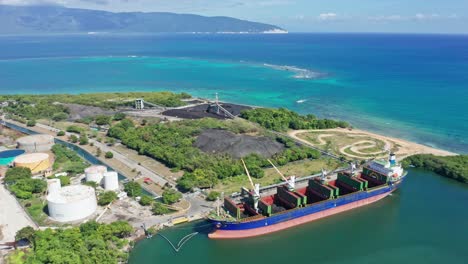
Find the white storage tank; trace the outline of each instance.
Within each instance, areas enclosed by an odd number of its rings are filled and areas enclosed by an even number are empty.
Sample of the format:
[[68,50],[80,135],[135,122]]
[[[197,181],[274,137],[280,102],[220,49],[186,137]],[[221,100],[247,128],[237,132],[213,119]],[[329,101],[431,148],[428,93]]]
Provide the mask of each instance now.
[[22,137],[17,140],[17,146],[18,148],[26,151],[31,153],[34,152],[45,152],[50,151],[53,145],[55,144],[54,137],[50,135],[44,134],[40,134],[36,135],[33,135]]
[[106,173],[107,172],[107,168],[105,166],[101,166],[100,165],[96,166],[92,166],[85,169],[85,172],[86,182],[90,182],[92,181],[97,183],[100,184],[103,178],[105,172]]
[[117,172],[108,172],[104,173],[104,189],[107,190],[115,191],[119,189],[118,175]]
[[65,186],[57,191],[48,194],[47,199],[49,216],[54,220],[60,222],[70,222],[84,219],[92,215],[97,210],[97,202],[94,188],[82,185]]
[[59,192],[61,188],[61,183],[60,179],[51,179],[47,181],[48,189],[48,194]]

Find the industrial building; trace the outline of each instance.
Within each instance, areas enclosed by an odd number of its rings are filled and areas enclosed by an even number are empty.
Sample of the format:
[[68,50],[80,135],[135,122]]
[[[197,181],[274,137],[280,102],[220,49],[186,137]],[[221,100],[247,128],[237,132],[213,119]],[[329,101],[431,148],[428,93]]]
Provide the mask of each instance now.
[[97,201],[94,188],[82,185],[77,185],[60,187],[60,181],[57,182],[52,180],[48,183],[49,188],[47,197],[49,217],[58,222],[70,222],[84,219],[92,215],[97,210]]
[[92,166],[85,169],[85,172],[86,182],[94,182],[98,184],[101,184],[103,178],[105,173],[107,172],[107,167],[98,165],[96,166]]
[[46,152],[51,150],[53,145],[55,144],[54,137],[50,135],[42,134],[38,134],[40,135],[32,135],[20,138],[17,141],[17,146],[18,148],[30,153],[39,152]]
[[37,174],[39,173],[48,171],[51,167],[52,163],[50,159],[50,155],[45,153],[32,153],[28,154],[24,154],[16,157],[13,162],[14,167],[20,167],[29,168],[33,174]]

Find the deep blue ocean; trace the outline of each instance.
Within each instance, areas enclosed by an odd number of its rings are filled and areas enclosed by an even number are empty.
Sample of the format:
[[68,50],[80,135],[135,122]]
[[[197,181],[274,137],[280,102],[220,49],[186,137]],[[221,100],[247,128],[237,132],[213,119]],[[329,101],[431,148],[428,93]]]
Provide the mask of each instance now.
[[369,34],[299,34],[277,35],[89,35],[34,37],[0,37],[0,94],[29,93],[75,93],[121,91],[149,91],[168,90],[178,92],[184,91],[199,96],[213,98],[217,91],[222,100],[271,107],[286,107],[301,113],[312,113],[324,117],[339,118],[350,122],[356,127],[411,140],[428,145],[461,153],[468,153],[468,36],[456,35],[391,35]]

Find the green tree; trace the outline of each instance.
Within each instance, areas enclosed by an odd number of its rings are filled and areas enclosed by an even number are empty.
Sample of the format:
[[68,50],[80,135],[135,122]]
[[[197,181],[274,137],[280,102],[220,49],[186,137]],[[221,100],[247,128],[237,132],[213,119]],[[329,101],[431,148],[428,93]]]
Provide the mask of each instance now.
[[109,116],[103,115],[99,115],[95,117],[95,123],[100,126],[107,125],[109,125],[111,120],[111,117]]
[[128,196],[133,197],[137,197],[142,195],[143,190],[140,184],[136,182],[132,181],[127,183],[124,186],[124,190],[127,194]]
[[36,121],[34,120],[28,120],[26,124],[28,127],[34,127],[36,125]]
[[169,189],[165,191],[164,191],[162,195],[163,202],[166,204],[173,204],[177,202],[182,198],[182,194],[173,189]]
[[12,184],[19,180],[24,179],[30,179],[32,176],[31,170],[29,168],[19,167],[12,167],[14,168],[9,168],[5,174],[4,182],[8,184]]
[[75,135],[71,135],[69,138],[70,142],[75,143],[79,142],[78,141],[78,137]]
[[87,145],[89,142],[88,137],[84,134],[82,134],[79,139],[79,144],[82,145]]
[[110,226],[113,235],[119,237],[117,238],[122,238],[130,236],[133,231],[133,227],[127,222],[123,221],[118,221],[111,223]]
[[154,201],[152,197],[147,195],[143,195],[140,200],[140,202],[139,200],[140,205],[145,206],[151,205],[153,202]]
[[206,200],[211,201],[215,201],[219,198],[220,194],[220,193],[215,191],[211,191],[208,195],[206,199]]
[[126,119],[126,115],[123,113],[117,113],[113,116],[113,120],[118,121],[120,121],[124,119],[125,117]]
[[171,212],[172,211],[163,204],[159,202],[155,202],[153,203],[152,212],[156,215],[163,215]]
[[61,186],[65,186],[70,185],[71,181],[71,178],[67,176],[59,176],[58,179],[60,179],[61,185]]
[[33,242],[33,240],[35,232],[34,228],[30,226],[27,226],[17,231],[15,236],[15,240],[18,241],[22,240],[26,240],[31,243]]
[[59,131],[57,134],[57,136],[65,136],[65,132],[63,131]]
[[105,153],[105,158],[108,159],[112,159],[114,156],[112,152],[110,151],[109,151]]
[[61,113],[56,113],[52,116],[52,120],[57,121],[55,122],[66,120],[68,118],[68,114],[64,112],[59,112]]
[[83,128],[80,127],[76,125],[70,125],[72,126],[68,126],[66,130],[67,132],[80,134],[84,131]]
[[117,195],[115,192],[111,191],[107,191],[99,195],[98,204],[102,206],[108,205],[109,204],[115,200],[117,199]]

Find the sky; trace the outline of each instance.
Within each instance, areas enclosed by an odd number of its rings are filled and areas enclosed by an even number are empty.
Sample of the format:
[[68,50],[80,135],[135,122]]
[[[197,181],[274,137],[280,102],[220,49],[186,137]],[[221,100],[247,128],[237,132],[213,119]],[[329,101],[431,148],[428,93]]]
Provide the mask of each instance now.
[[284,28],[292,32],[391,32],[414,33],[461,33],[468,34],[468,0],[0,0],[0,4],[26,5],[31,4],[56,4],[68,7],[95,9],[118,12],[128,12],[132,11],[190,13],[211,16],[229,16],[249,20],[273,24]]

